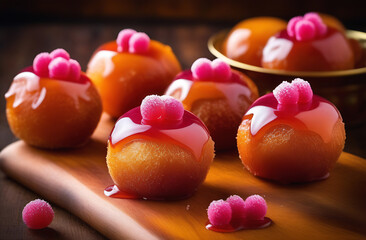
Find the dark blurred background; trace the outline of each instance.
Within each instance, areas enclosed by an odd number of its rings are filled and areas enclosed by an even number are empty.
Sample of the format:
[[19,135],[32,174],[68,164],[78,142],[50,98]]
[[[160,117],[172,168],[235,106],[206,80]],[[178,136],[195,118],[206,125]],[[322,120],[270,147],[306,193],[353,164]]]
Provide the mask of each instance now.
[[[303,14],[310,11],[316,11],[332,15],[340,19],[347,28],[366,32],[366,0],[325,1],[315,0],[300,1],[288,0],[210,0],[166,0],[146,1],[138,0],[132,1],[122,0],[118,1],[108,0],[66,0],[62,1],[42,0],[25,1],[19,0],[0,0],[0,92],[2,96],[7,91],[14,76],[23,68],[31,64],[35,55],[44,51],[51,51],[56,48],[61,47],[69,51],[72,57],[78,60],[84,71],[90,57],[95,49],[101,44],[116,38],[119,31],[124,28],[134,28],[138,30],[147,32],[151,37],[171,46],[184,68],[189,67],[196,58],[203,57],[213,58],[207,48],[207,41],[210,36],[220,30],[231,27],[242,19],[258,16],[273,16],[282,18],[287,20],[294,16]],[[348,132],[347,146],[345,150],[361,156],[366,157],[364,136],[366,136],[365,127],[353,126]],[[5,100],[1,96],[0,115],[0,150],[15,139],[7,126],[5,114]]]

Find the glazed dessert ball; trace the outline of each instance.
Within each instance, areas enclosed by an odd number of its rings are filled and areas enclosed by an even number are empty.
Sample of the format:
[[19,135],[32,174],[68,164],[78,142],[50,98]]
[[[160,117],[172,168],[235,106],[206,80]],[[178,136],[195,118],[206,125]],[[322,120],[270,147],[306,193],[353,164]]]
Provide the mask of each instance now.
[[295,79],[292,83],[284,82],[277,87],[273,92],[256,100],[245,115],[238,131],[237,141],[240,158],[245,167],[254,175],[260,177],[284,183],[307,182],[326,178],[342,152],[345,142],[345,130],[341,115],[335,106],[325,99],[313,94],[309,83],[301,79]]
[[132,108],[137,107],[144,97],[150,94],[162,94],[174,78],[181,70],[180,64],[170,47],[159,42],[150,39],[145,33],[137,32],[131,29],[125,29],[120,32],[116,41],[109,42],[104,44],[98,48],[92,57],[88,65],[87,74],[92,80],[96,86],[101,96],[103,104],[103,110],[113,117],[117,118]]
[[258,92],[257,88],[250,78],[239,72],[231,69],[229,65],[218,59],[212,61],[202,58],[195,61],[190,70],[184,71],[178,75],[168,88],[165,94],[173,97],[179,100],[183,103],[184,109],[193,113],[203,121],[209,130],[214,141],[216,150],[223,150],[235,148],[236,144],[235,140],[237,129],[245,112],[258,96]]
[[121,193],[130,198],[143,198],[159,200],[187,198],[193,194],[197,188],[204,180],[214,157],[214,144],[205,125],[193,114],[184,110],[180,102],[169,96],[160,97],[155,95],[145,97],[140,106],[129,111],[119,118],[111,134],[108,142],[107,163],[110,175]]
[[280,19],[272,17],[257,17],[245,20],[244,20],[236,25],[230,32],[224,42],[223,47],[223,53],[228,57],[234,60],[253,65],[257,66],[261,66],[262,51],[269,38],[278,32],[286,28],[286,22]]
[[57,49],[50,53],[40,53],[35,58],[32,67],[29,67],[15,77],[9,90],[6,94],[6,112],[9,125],[14,135],[33,146],[52,149],[63,148],[71,148],[80,146],[86,143],[98,124],[102,110],[102,105],[100,97],[95,87],[86,75],[82,73],[78,62],[70,58],[68,53],[62,49]]
[[351,45],[343,32],[331,27],[325,25],[323,21],[317,13],[309,13],[302,17],[300,16],[292,18],[287,25],[287,29],[280,32],[269,39],[263,51],[262,64],[264,68],[293,71],[326,71],[345,70],[354,68],[355,64],[355,57]]

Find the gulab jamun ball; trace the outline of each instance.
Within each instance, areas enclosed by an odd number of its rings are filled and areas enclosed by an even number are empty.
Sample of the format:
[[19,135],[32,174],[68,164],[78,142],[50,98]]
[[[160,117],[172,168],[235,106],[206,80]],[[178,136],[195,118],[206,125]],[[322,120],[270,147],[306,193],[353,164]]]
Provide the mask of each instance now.
[[237,24],[230,32],[225,40],[223,44],[223,52],[227,57],[240,62],[257,66],[261,66],[262,51],[267,42],[270,37],[274,35],[278,32],[286,28],[286,22],[282,19],[271,17],[257,17],[244,20]]
[[132,108],[137,107],[144,97],[151,94],[162,94],[175,77],[181,70],[179,62],[170,47],[159,42],[152,40],[144,33],[129,29],[124,29],[119,33],[116,41],[105,43],[96,50],[89,63],[86,73],[92,80],[96,86],[101,96],[103,104],[103,110],[111,116],[117,118]]
[[165,94],[172,96],[182,102],[185,110],[188,110],[200,118],[208,128],[215,143],[215,149],[220,150],[233,149],[236,145],[236,138],[237,129],[245,112],[258,96],[258,91],[256,86],[249,77],[237,71],[231,69],[228,64],[219,59],[212,61],[202,58],[195,61],[190,70],[186,70],[179,74],[168,88]]
[[201,120],[191,113],[184,110],[182,104],[174,98],[167,96],[150,95],[143,100],[141,106],[133,109],[121,116],[113,129],[108,142],[107,163],[110,175],[121,193],[129,198],[140,198],[158,200],[181,199],[191,196],[200,184],[204,181],[214,157],[214,144],[206,127]]
[[294,79],[292,83],[282,82],[274,91],[257,99],[245,115],[238,130],[237,141],[239,153],[242,163],[253,175],[283,183],[290,183],[307,182],[327,178],[343,150],[345,142],[345,130],[341,115],[335,106],[324,98],[313,94],[309,83],[301,79]]
[[309,13],[302,16],[294,17],[289,22],[286,29],[281,31],[277,34],[269,39],[263,50],[262,64],[263,68],[292,71],[331,71],[352,69],[355,65],[355,58],[353,50],[348,40],[344,34],[344,32],[326,25],[317,13]]
[[69,54],[64,49],[57,49],[50,53],[41,53],[36,56],[32,66],[27,68],[17,75],[14,79],[9,90],[5,95],[6,101],[6,113],[9,125],[15,136],[23,140],[30,145],[42,148],[52,149],[77,147],[85,144],[94,131],[100,119],[102,111],[102,106],[101,99],[95,87],[88,77],[82,72],[78,62],[70,58]]

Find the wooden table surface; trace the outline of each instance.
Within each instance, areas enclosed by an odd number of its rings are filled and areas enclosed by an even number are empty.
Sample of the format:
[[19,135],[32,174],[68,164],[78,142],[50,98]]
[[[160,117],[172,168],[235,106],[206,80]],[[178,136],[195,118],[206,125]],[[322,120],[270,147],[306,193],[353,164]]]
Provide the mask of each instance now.
[[[44,51],[50,51],[56,48],[61,47],[69,51],[72,57],[80,61],[83,70],[85,70],[88,60],[95,49],[101,44],[115,38],[119,30],[128,27],[147,32],[151,37],[171,46],[182,64],[182,68],[188,68],[194,60],[200,57],[212,57],[207,48],[207,39],[216,32],[222,29],[231,27],[233,23],[201,23],[179,22],[167,23],[155,22],[149,23],[125,21],[110,23],[84,23],[74,24],[52,23],[48,24],[44,23],[21,25],[0,25],[0,93],[2,97],[9,87],[13,77],[23,68],[31,64],[34,57],[37,53]],[[102,235],[73,215],[54,205],[56,217],[51,228],[39,231],[31,231],[22,223],[21,212],[26,203],[36,198],[43,198],[10,179],[0,172],[0,239],[105,239]],[[345,151],[366,158],[366,123],[356,126],[346,126],[347,136]],[[6,122],[5,111],[5,101],[1,96],[0,117],[0,149],[16,140],[11,133]],[[366,31],[366,25],[362,28],[356,30]]]

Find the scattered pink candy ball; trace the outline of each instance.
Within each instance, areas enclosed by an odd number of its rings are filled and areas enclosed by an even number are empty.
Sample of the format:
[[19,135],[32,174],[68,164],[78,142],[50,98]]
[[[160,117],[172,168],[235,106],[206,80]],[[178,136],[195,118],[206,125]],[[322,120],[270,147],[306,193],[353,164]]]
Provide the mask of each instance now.
[[302,103],[306,103],[311,101],[313,97],[313,92],[309,82],[302,80],[304,79],[296,78],[291,83],[291,85],[295,86],[297,88],[299,95],[299,97],[298,102]]
[[164,118],[167,120],[178,121],[182,119],[184,114],[184,109],[182,103],[173,97],[164,95],[160,98],[163,100],[164,104]]
[[298,17],[293,17],[288,23],[287,28],[287,32],[290,37],[295,37],[295,27],[298,22],[304,18],[300,16],[296,16]]
[[242,219],[246,217],[245,204],[244,200],[239,196],[237,195],[233,195],[228,198],[227,198],[226,202],[228,202],[229,203],[232,210],[232,219]]
[[276,87],[273,91],[273,93],[279,104],[296,104],[298,101],[299,97],[299,93],[296,86],[294,86],[288,82],[284,81],[281,84]]
[[253,196],[249,196],[245,201],[245,207],[246,215],[247,219],[257,220],[261,220],[265,217],[267,210],[267,205],[265,199],[258,195],[251,195]]
[[212,201],[209,206],[207,212],[210,223],[214,226],[224,226],[229,224],[231,220],[232,216],[232,210],[229,203],[223,200],[218,200],[216,201]]
[[164,103],[160,96],[154,95],[150,95],[145,97],[142,101],[140,108],[141,114],[143,119],[145,120],[152,121],[160,119],[163,115],[164,111]]
[[228,64],[220,59],[216,59],[211,62],[212,71],[215,79],[219,81],[220,82],[224,82],[229,80],[231,76],[232,73],[229,64]]
[[313,23],[316,29],[316,34],[317,36],[321,36],[325,35],[327,31],[327,27],[324,23],[320,16],[316,13],[314,12],[310,12],[304,15],[304,19],[309,21]]
[[40,199],[36,199],[28,203],[24,208],[22,212],[22,217],[24,222],[27,226],[28,228],[35,229],[39,229],[46,228],[52,221],[54,217],[54,212],[52,208],[49,203],[45,201]]
[[68,78],[69,73],[70,69],[70,65],[69,61],[64,58],[60,57],[56,57],[58,58],[53,59],[48,66],[49,72],[49,77],[51,78],[65,80]]
[[191,69],[194,79],[199,80],[207,81],[212,79],[212,75],[213,75],[212,71],[211,62],[209,59],[205,58],[199,58],[192,64]]
[[296,40],[301,41],[307,41],[313,39],[316,35],[316,31],[315,27],[313,23],[305,19],[298,21],[295,27],[296,39]]
[[121,52],[125,52],[129,50],[129,41],[132,35],[136,33],[136,31],[132,29],[125,29],[120,31],[116,40],[118,47],[118,51]]
[[40,53],[34,58],[33,63],[33,67],[34,71],[38,76],[43,77],[48,77],[49,75],[49,73],[48,66],[52,59],[49,53],[45,52],[41,53]]
[[70,59],[69,62],[70,67],[69,68],[69,74],[68,79],[72,81],[78,81],[80,78],[81,73],[81,69],[80,65],[76,60],[72,59]]
[[51,58],[54,59],[60,57],[65,59],[68,60],[70,59],[69,53],[65,50],[61,48],[60,48],[53,50],[50,54]]
[[150,40],[149,36],[146,33],[140,32],[133,34],[129,40],[129,52],[132,53],[144,53],[148,51]]

